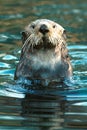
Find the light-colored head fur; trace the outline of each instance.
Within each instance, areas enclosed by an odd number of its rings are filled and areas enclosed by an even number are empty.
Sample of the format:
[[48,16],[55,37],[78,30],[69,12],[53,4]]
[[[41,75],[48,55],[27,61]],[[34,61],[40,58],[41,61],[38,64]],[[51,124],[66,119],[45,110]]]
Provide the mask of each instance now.
[[[44,44],[46,44],[46,48],[48,45],[48,49],[50,49],[50,48],[58,46],[60,44],[61,46],[61,44],[66,42],[66,38],[65,29],[60,25],[55,22],[54,22],[50,20],[44,19],[39,19],[41,20],[37,20],[29,24],[22,33],[22,40],[24,45],[23,46],[23,53],[26,49],[30,49],[30,47],[33,51],[34,47],[38,46],[37,47],[37,49],[42,48],[45,46]],[[48,32],[44,34],[41,31],[40,33],[40,29],[42,25],[46,25],[46,26],[48,30]]]

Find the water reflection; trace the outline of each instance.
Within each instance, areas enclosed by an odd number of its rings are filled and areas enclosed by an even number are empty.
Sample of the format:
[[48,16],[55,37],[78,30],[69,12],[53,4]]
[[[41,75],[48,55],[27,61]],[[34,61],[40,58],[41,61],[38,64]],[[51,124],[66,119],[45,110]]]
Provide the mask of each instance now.
[[[45,90],[46,89],[42,89],[43,93],[40,97],[38,93],[38,95],[34,95],[26,94],[24,99],[23,99],[21,103],[22,107],[22,111],[21,115],[28,118],[27,122],[25,121],[23,121],[23,125],[28,126],[36,127],[39,129],[44,130],[42,129],[51,130],[55,130],[69,128],[83,128],[83,125],[85,129],[87,127],[86,120],[87,122],[87,117],[86,113],[87,113],[86,107],[87,102],[86,101],[87,97],[84,93],[83,96],[80,96],[80,91],[82,94],[82,91],[80,89],[70,90],[71,89],[65,90],[65,88],[63,87],[59,88],[53,89],[50,88]],[[84,106],[82,105],[83,103],[84,105]],[[46,95],[45,93],[46,90]],[[85,102],[86,104],[84,104]]]
[[84,94],[84,89],[77,88],[71,88],[71,87],[67,89],[66,90],[64,86],[58,87],[58,86],[54,88],[50,88],[38,86],[33,86],[32,89],[28,86],[23,87],[14,85],[13,88],[15,89],[12,89],[12,86],[8,84],[9,89],[6,88],[3,92],[5,93],[1,94],[6,96],[0,96],[0,104],[2,107],[0,108],[1,114],[0,113],[1,125],[3,127],[0,127],[1,128],[8,125],[9,128],[13,126],[16,130],[16,126],[20,128],[18,129],[23,129],[27,128],[34,130],[34,129],[41,130],[66,130],[77,128],[83,129],[87,128],[87,100],[86,89]]
[[65,98],[66,97],[56,96],[58,97],[54,96],[32,96],[31,94],[31,96],[27,94],[22,102],[22,111],[21,115],[24,117],[28,117],[28,120],[27,121],[23,121],[23,125],[28,126],[37,127],[38,129],[45,130],[43,129],[48,130],[57,129],[62,128],[62,125],[64,122],[65,101],[66,103]]
[[[16,0],[18,1],[12,0],[6,1],[0,1],[0,129],[7,130],[11,129],[16,130],[69,130],[73,129],[77,130],[81,129],[82,130],[87,129],[87,64],[87,34],[86,30],[87,18],[87,1],[77,0],[74,1],[70,0],[62,0],[60,1],[56,0],[52,1],[46,0],[47,1],[33,0],[32,1],[26,0]],[[67,31],[68,35],[68,41],[67,41],[73,67],[74,73],[74,78],[77,84],[74,86],[68,87],[64,86],[60,86],[49,88],[46,87],[42,88],[41,86],[35,87],[35,86],[24,88],[24,86],[19,83],[15,84],[13,80],[14,75],[14,71],[17,63],[19,61],[21,44],[21,38],[20,33],[29,22],[39,18],[47,18],[55,21],[62,25]]]

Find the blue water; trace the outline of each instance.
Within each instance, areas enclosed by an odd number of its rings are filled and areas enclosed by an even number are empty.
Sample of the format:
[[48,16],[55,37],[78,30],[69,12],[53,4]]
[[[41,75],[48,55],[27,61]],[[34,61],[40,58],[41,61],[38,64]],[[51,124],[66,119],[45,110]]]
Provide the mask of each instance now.
[[[7,130],[11,129],[16,130],[74,130],[72,129],[78,130],[82,130],[87,129],[87,0],[62,0],[61,1],[57,0],[52,1],[46,0],[47,1],[35,0],[16,0],[18,1],[12,0],[7,1],[0,1],[0,130]],[[30,22],[40,18],[47,18],[55,21],[62,25],[67,31],[67,43],[69,51],[73,68],[73,74],[74,84],[69,84],[69,86],[63,85],[52,85],[52,87],[32,86],[29,81],[25,80],[24,79],[23,84],[20,80],[19,82],[14,81],[14,74],[16,66],[19,60],[21,47],[22,47],[21,38],[21,32],[24,28]]]

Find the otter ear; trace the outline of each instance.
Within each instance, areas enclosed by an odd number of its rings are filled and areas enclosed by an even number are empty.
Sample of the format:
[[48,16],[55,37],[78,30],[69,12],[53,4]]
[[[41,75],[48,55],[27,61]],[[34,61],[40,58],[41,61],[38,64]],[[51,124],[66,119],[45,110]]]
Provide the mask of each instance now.
[[24,45],[24,43],[27,38],[27,32],[26,31],[22,31],[21,33],[22,37],[22,42]]
[[62,34],[64,39],[66,40],[67,38],[66,34],[67,32],[64,28],[63,33],[64,34]]

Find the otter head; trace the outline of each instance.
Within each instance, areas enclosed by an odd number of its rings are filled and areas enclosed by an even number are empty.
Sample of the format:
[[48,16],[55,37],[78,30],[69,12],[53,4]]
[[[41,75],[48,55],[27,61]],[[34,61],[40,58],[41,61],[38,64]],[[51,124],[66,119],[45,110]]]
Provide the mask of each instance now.
[[26,45],[27,45],[27,49],[41,49],[41,48],[45,49],[49,49],[54,48],[60,44],[64,43],[66,42],[66,38],[65,29],[60,25],[55,22],[54,22],[50,20],[44,19],[39,19],[41,20],[37,20],[29,24],[22,33],[22,41],[24,45],[23,46],[24,51],[26,49]]

